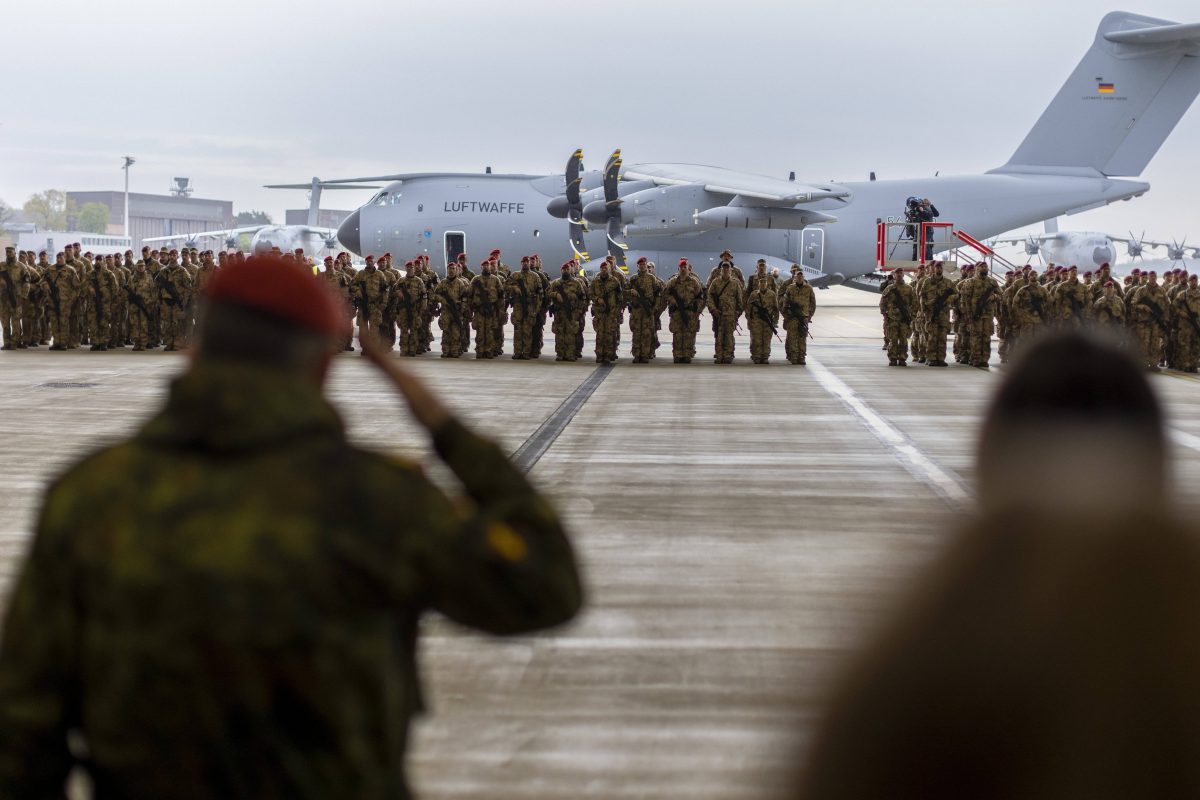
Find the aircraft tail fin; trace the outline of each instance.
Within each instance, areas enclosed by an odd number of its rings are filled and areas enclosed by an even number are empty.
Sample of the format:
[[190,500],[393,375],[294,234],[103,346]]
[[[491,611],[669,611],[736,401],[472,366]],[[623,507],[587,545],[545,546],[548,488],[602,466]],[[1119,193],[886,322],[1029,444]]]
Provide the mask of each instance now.
[[1017,172],[1117,176],[1139,176],[1200,92],[1200,24],[1179,24],[1124,12],[1113,12],[1102,18],[1094,43],[1008,162],[991,172]]

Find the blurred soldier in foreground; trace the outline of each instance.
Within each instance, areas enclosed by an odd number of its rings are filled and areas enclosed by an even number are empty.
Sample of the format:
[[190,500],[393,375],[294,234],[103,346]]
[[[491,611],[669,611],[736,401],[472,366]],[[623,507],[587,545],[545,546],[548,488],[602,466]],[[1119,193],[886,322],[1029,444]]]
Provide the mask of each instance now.
[[[411,718],[423,709],[415,657],[419,619],[426,608],[491,634],[513,634],[563,623],[581,607],[580,585],[572,551],[555,512],[493,443],[465,428],[416,378],[399,368],[368,335],[362,350],[397,391],[472,499],[456,505],[411,464],[349,445],[339,416],[320,391],[333,354],[343,348],[345,309],[312,275],[271,257],[227,268],[212,280],[194,363],[173,385],[165,408],[128,441],[100,451],[68,470],[47,492],[34,543],[7,611],[0,657],[0,797],[61,797],[67,771],[80,765],[91,775],[96,797],[183,798],[409,797],[403,760]],[[69,732],[87,747],[82,760],[66,745]]]
[[1026,345],[988,413],[979,450],[977,483],[982,513],[957,538],[843,677],[830,711],[816,736],[801,796],[826,800],[850,798],[1026,800],[1030,798],[1176,798],[1200,796],[1200,552],[1195,536],[1174,517],[1166,491],[1166,445],[1161,410],[1137,363],[1113,346],[1075,332]]

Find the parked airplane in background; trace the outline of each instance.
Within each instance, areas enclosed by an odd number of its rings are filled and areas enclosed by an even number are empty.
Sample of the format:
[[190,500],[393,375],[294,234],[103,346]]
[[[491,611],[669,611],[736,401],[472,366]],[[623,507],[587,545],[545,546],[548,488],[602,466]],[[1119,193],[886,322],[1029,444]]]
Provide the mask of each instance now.
[[[1182,261],[1189,250],[1195,258],[1200,251],[1200,247],[1187,245],[1186,240],[1169,242],[1147,239],[1144,232],[1139,237],[1130,232],[1129,237],[1116,236],[1104,233],[1083,231],[1058,231],[1057,220],[1047,220],[1045,232],[1001,237],[989,240],[989,245],[1022,244],[1026,256],[1037,256],[1041,263],[1078,267],[1082,271],[1090,271],[1107,262],[1117,275],[1127,274],[1137,265],[1133,260],[1143,258],[1146,248],[1166,248],[1168,262]],[[1130,261],[1120,264],[1117,245],[1123,244]]]
[[743,266],[761,257],[786,272],[792,262],[800,263],[816,286],[844,283],[873,290],[878,283],[860,279],[876,269],[876,228],[878,222],[902,218],[908,196],[931,197],[944,219],[979,240],[1062,214],[1075,213],[1145,194],[1148,183],[1113,177],[1139,175],[1200,92],[1200,24],[1179,24],[1118,11],[1104,16],[1090,49],[1007,163],[981,175],[839,183],[806,183],[690,164],[625,164],[616,152],[605,171],[583,172],[580,151],[571,156],[565,176],[426,173],[387,175],[342,182],[391,181],[387,186],[341,224],[337,239],[357,254],[392,252],[404,257],[423,251],[442,264],[470,247],[476,256],[497,246],[512,254],[539,252],[547,264],[608,252],[622,259],[645,255],[660,264],[660,275],[672,271],[678,258],[688,257],[702,277],[715,265],[717,252],[730,248]]
[[336,230],[318,226],[320,197],[323,188],[336,189],[378,189],[373,185],[358,185],[342,182],[332,185],[314,176],[309,184],[270,185],[266,188],[295,189],[309,189],[310,195],[307,225],[286,225],[264,224],[170,236],[146,238],[142,242],[150,244],[162,242],[182,241],[186,247],[198,246],[198,242],[203,239],[223,238],[225,249],[237,248],[239,236],[252,233],[250,251],[254,254],[264,254],[277,247],[283,252],[290,252],[302,247],[307,255],[319,258],[328,252],[337,252],[339,248]]

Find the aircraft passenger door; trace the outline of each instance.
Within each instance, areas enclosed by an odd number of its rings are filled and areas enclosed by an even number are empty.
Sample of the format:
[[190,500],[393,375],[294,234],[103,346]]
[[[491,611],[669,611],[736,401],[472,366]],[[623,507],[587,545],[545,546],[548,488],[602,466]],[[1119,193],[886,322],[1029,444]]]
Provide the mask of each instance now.
[[447,231],[444,235],[444,253],[446,266],[455,261],[459,255],[466,252],[465,243],[465,233],[457,231]]
[[801,242],[800,263],[803,267],[823,273],[823,257],[824,229],[820,227],[806,227],[801,232]]

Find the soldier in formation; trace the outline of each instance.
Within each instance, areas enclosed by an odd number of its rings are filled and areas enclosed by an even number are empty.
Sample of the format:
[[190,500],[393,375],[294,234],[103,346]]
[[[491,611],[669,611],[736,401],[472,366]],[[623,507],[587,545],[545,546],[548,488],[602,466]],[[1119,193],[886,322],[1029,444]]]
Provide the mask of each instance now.
[[816,306],[814,290],[804,277],[801,267],[794,263],[791,268],[792,276],[779,294],[779,305],[783,318],[786,335],[785,350],[789,363],[795,365],[806,365],[807,341],[810,337],[809,328]]

